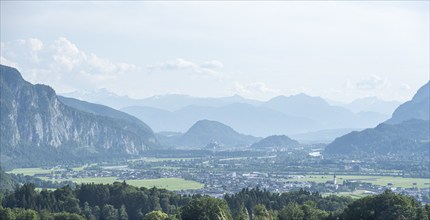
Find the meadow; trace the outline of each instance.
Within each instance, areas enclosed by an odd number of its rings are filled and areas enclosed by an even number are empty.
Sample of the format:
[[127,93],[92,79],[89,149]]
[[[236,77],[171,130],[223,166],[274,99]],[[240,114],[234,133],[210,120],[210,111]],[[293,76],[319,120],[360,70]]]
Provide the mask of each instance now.
[[[149,179],[127,180],[125,181],[126,183],[137,187],[141,187],[152,188],[152,187],[161,188],[169,190],[175,190],[195,189],[199,189],[204,187],[204,185],[200,183],[195,181],[187,180],[180,178],[160,178],[156,179]],[[84,183],[91,183],[100,184],[98,183],[106,184],[110,184],[118,181],[122,182],[122,180],[117,180],[116,177],[97,177],[95,178],[88,178],[68,179],[71,181],[75,182],[79,184]]]
[[36,168],[18,168],[7,172],[5,173],[17,174],[21,174],[25,175],[34,176],[36,174],[44,174],[49,173],[53,170],[50,169]]
[[[138,187],[143,187],[150,188],[154,187],[167,189],[171,190],[199,189],[204,187],[203,184],[195,181],[182,179],[183,178],[159,178],[157,179],[150,179],[128,180],[125,181],[129,184]],[[116,181],[123,181],[118,179],[115,177],[95,177],[91,178],[83,178],[67,179],[67,181],[71,181],[75,182],[79,184],[84,183],[106,184],[110,184]],[[18,168],[7,172],[7,173],[18,174],[22,174],[32,176],[36,174],[44,174],[52,172],[48,169],[36,168]],[[83,169],[83,167],[78,167],[73,169],[79,170]],[[41,179],[47,180],[51,180],[42,176]]]
[[[393,187],[412,188],[412,187],[423,188],[430,188],[430,179],[422,178],[408,178],[389,176],[371,176],[365,175],[367,176],[355,175],[337,175],[337,182],[341,184],[344,180],[353,181],[359,181],[372,184],[381,186],[385,186],[389,183],[393,184]],[[299,178],[289,179],[289,181],[300,181],[298,182],[312,181],[318,183],[325,183],[326,181],[333,180],[333,175],[307,175],[303,178]]]

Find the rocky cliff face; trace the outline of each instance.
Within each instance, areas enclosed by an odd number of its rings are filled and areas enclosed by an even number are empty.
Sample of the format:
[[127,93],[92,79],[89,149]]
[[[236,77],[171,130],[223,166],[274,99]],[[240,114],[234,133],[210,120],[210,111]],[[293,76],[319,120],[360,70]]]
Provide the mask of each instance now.
[[93,114],[76,109],[66,105],[61,102],[52,88],[44,85],[33,85],[25,81],[16,69],[1,65],[0,69],[1,105],[1,156],[2,162],[12,162],[26,159],[30,161],[58,159],[63,160],[84,157],[93,157],[115,155],[139,154],[148,148],[158,144],[151,129],[145,125],[139,126],[124,120]]

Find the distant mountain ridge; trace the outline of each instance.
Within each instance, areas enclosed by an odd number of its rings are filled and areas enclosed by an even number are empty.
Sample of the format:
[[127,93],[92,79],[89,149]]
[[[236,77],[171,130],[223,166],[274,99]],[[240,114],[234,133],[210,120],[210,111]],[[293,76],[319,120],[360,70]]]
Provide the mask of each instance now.
[[383,123],[374,128],[370,128],[359,132],[355,131],[336,139],[325,148],[325,153],[332,154],[352,154],[356,153],[377,154],[400,154],[404,155],[415,154],[428,154],[430,145],[429,131],[429,121],[414,119],[406,121],[399,124],[385,124]]
[[300,94],[287,97],[285,96],[278,96],[264,103],[263,106],[286,114],[310,119],[316,122],[319,126],[315,129],[310,131],[333,129],[357,127],[362,128],[368,127],[371,125],[375,125],[389,117],[388,116],[372,112],[368,112],[364,115],[361,113],[354,113],[345,108],[336,106],[331,106],[323,99],[319,97],[313,97],[302,93]]
[[[109,112],[95,114],[75,108],[63,103],[66,99],[58,98],[54,90],[48,86],[31,84],[23,79],[20,73],[14,68],[0,65],[1,104],[1,163],[18,165],[22,163],[27,164],[39,164],[43,161],[68,160],[114,156],[138,155],[147,149],[159,145],[152,130],[139,120],[132,122],[131,115],[127,117],[107,107],[98,106],[100,110],[109,110]],[[117,117],[108,117],[113,115],[117,114]]]
[[325,148],[325,153],[330,154],[354,154],[358,153],[388,154],[417,155],[428,155],[430,150],[429,97],[429,82],[419,89],[412,99],[399,106],[394,112],[392,118],[374,128],[370,128],[359,132],[352,132],[336,139]]
[[[154,131],[159,132],[163,131],[184,132],[197,121],[205,119],[214,120],[231,126],[237,131],[257,136],[267,136],[275,134],[286,134],[290,135],[306,133],[322,130],[332,130],[350,128],[357,128],[362,129],[375,126],[389,118],[389,114],[384,114],[378,111],[370,111],[378,106],[382,108],[392,108],[393,104],[379,100],[374,101],[380,104],[368,108],[364,111],[353,112],[345,107],[330,105],[324,99],[303,94],[288,96],[279,96],[265,102],[247,99],[237,95],[229,97],[209,98],[203,98],[177,94],[153,96],[143,99],[134,99],[124,96],[116,95],[104,89],[82,94],[76,93],[70,95],[86,100],[110,105],[136,117],[148,124]],[[359,101],[366,107],[372,100]]]
[[399,106],[393,113],[391,118],[384,123],[390,124],[397,124],[410,119],[416,119],[429,120],[430,114],[430,90],[429,81],[425,85],[420,88],[411,100]]
[[259,105],[253,105],[245,103],[233,103],[219,107],[209,106],[190,105],[176,111],[169,111],[147,106],[134,106],[120,109],[123,111],[135,116],[144,121],[156,131],[166,131],[185,132],[191,125],[200,120],[205,119],[214,120],[231,126],[238,131],[256,136],[267,136],[277,134],[286,134],[290,135],[295,134],[312,132],[322,130],[352,128],[363,128],[372,127],[387,119],[390,116],[372,112],[366,112],[354,113],[342,107],[331,106],[321,98],[317,97],[311,97],[304,94],[288,97],[280,96]]
[[195,148],[201,149],[209,145],[216,143],[217,145],[229,148],[234,147],[246,147],[259,140],[260,138],[255,137],[248,135],[241,134],[234,130],[230,127],[226,125],[216,121],[206,120],[200,120],[190,127],[186,133],[177,135],[160,137],[160,141],[169,147],[174,147]]
[[217,121],[229,125],[239,132],[249,134],[256,136],[266,136],[274,134],[281,134],[295,132],[306,132],[309,127],[317,125],[314,121],[305,118],[286,115],[277,111],[270,109],[246,104],[236,103],[220,107],[194,106],[189,106],[174,112],[167,111],[150,107],[129,107],[120,110],[137,117],[146,123],[156,131],[169,131],[184,132],[196,122],[205,119]]
[[375,97],[367,97],[363,98],[357,99],[347,104],[343,107],[345,107],[356,113],[361,112],[379,112],[379,113],[391,115],[393,112],[401,103],[397,101],[387,101],[381,100]]
[[196,97],[180,94],[158,95],[140,99],[136,99],[125,96],[119,96],[105,89],[100,89],[88,92],[71,92],[62,94],[62,96],[71,97],[78,99],[109,106],[113,108],[118,109],[134,106],[150,107],[168,111],[176,111],[180,109],[191,105],[200,106],[220,107],[226,105],[234,103],[243,103],[253,105],[261,105],[260,101],[243,98],[242,96],[236,95],[225,97],[221,97],[217,98],[213,97]]

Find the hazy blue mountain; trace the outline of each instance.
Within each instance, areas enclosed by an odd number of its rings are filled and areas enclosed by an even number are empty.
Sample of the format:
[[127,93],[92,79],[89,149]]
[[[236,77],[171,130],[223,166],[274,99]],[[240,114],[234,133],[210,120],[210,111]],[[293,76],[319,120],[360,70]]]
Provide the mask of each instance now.
[[422,156],[422,152],[428,154],[430,149],[429,100],[429,83],[420,88],[411,100],[399,106],[394,112],[392,118],[374,128],[370,128],[359,132],[352,132],[336,139],[326,147],[325,152],[331,154],[373,153],[380,154],[405,154],[403,155],[417,154]]
[[220,107],[196,106],[194,105],[185,107],[177,111],[171,112],[159,109],[148,107],[128,107],[121,110],[137,117],[146,123],[156,131],[171,131],[184,132],[197,121],[204,119],[214,120],[231,126],[236,130],[242,133],[250,134],[256,136],[266,136],[276,134],[284,134],[304,132],[322,128],[318,124],[312,120],[306,118],[294,116],[290,116],[268,108],[255,106],[241,103],[235,103]]
[[274,135],[265,138],[251,145],[251,148],[260,149],[285,149],[292,148],[300,146],[300,143],[295,140],[292,139],[285,135]]
[[234,103],[244,103],[254,105],[258,105],[262,103],[256,100],[246,99],[238,95],[227,97],[196,97],[179,94],[159,95],[141,99],[134,99],[127,96],[119,96],[105,89],[98,89],[98,90],[79,92],[64,93],[63,96],[70,97],[95,103],[106,105],[116,109],[119,109],[132,106],[137,106],[150,107],[170,111],[175,111],[190,105],[218,107]]
[[[172,135],[169,137],[166,135],[159,136],[161,141],[169,147],[199,148],[203,148],[211,143],[217,143],[217,145],[225,147],[246,147],[259,140],[260,138],[255,137],[248,135],[241,134],[234,130],[230,127],[226,125],[216,121],[204,120],[200,120],[195,123],[186,133],[179,135]],[[164,138],[160,137],[164,136]]]
[[133,99],[127,96],[121,96],[109,91],[104,88],[100,88],[102,89],[97,89],[89,91],[77,91],[66,93],[59,94],[65,97],[71,97],[76,99],[85,101],[93,103],[105,105],[115,109],[119,109],[128,106],[140,105],[140,100],[136,99]]
[[374,112],[383,114],[387,115],[391,115],[393,112],[401,103],[397,101],[387,101],[381,100],[376,97],[367,97],[363,98],[357,99],[349,103],[342,106],[356,113],[359,112]]
[[384,123],[395,124],[411,119],[418,119],[429,120],[430,112],[429,107],[430,109],[430,92],[429,81],[423,86],[421,87],[410,101],[406,102],[398,107],[393,113],[391,118]]
[[260,136],[266,136],[276,134],[292,134],[303,133],[321,130],[345,128],[363,128],[372,127],[388,119],[389,115],[369,111],[354,113],[345,108],[330,105],[320,97],[313,97],[303,94],[286,97],[282,96],[276,97],[266,102],[246,99],[238,95],[229,97],[211,98],[202,98],[185,95],[162,95],[141,99],[132,99],[125,96],[118,96],[104,89],[88,93],[69,93],[68,95],[93,102],[102,103],[116,108],[120,107],[121,110],[138,118],[146,123],[156,131],[169,131],[184,132],[198,120],[207,119],[218,121],[230,125],[240,132]]
[[200,120],[205,119],[213,120],[230,125],[235,129],[240,132],[257,136],[267,136],[277,134],[292,134],[305,133],[322,130],[329,130],[347,128],[365,128],[375,126],[390,116],[373,112],[365,112],[353,113],[345,108],[332,106],[319,97],[311,97],[304,94],[299,95],[287,97],[283,96],[279,96],[259,106],[243,103],[234,103],[218,107],[210,106],[190,105],[175,111],[168,111],[151,107],[142,107],[136,106],[123,108],[121,110],[137,117],[146,123],[156,131],[168,131],[185,132],[191,125]]
[[424,153],[428,154],[430,148],[429,125],[429,121],[414,119],[406,121],[399,124],[385,124],[383,123],[374,128],[370,128],[359,132],[355,131],[341,137],[337,138],[325,148],[325,153],[332,154],[385,154],[383,155],[392,154],[402,154],[406,155],[411,154],[416,154],[421,155]]
[[362,113],[356,114],[345,108],[336,106],[331,106],[323,99],[319,97],[312,97],[302,93],[300,94],[287,97],[285,96],[279,96],[272,99],[263,104],[262,106],[281,112],[288,115],[302,117],[310,119],[317,122],[320,126],[312,131],[327,129],[347,128],[356,127],[361,128],[372,127],[387,119],[390,116],[377,113]]
[[[86,110],[79,110],[63,103],[57,96],[53,89],[45,85],[34,85],[25,81],[16,69],[0,65],[1,105],[1,163],[12,163],[16,166],[20,163],[35,164],[42,161],[67,160],[102,157],[107,156],[139,154],[151,147],[158,146],[157,141],[151,129],[143,123],[131,117],[108,108],[75,101],[74,105]],[[89,113],[90,109],[94,113]],[[69,104],[73,102],[68,100]]]
[[201,97],[194,97],[186,95],[177,95],[174,94],[170,95],[163,95],[155,96],[143,99],[140,106],[145,106],[157,108],[170,111],[176,111],[188,106],[196,106],[215,107],[219,107],[234,103],[241,103],[253,105],[257,105],[261,103],[259,101],[246,99],[238,95],[236,95],[229,97],[212,98],[212,97],[203,98]]
[[337,129],[332,129],[322,130],[304,133],[288,135],[292,138],[304,144],[325,143],[329,143],[333,141],[338,137],[342,136],[349,133],[353,131],[362,130],[359,128],[341,128]]

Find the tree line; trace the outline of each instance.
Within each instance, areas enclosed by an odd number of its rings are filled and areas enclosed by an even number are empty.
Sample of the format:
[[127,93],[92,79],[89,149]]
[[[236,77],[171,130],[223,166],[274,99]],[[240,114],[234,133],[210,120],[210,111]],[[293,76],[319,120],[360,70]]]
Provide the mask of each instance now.
[[142,220],[230,220],[234,219],[243,220],[260,220],[319,219],[353,219],[429,219],[430,205],[423,206],[413,198],[387,191],[379,195],[365,197],[354,201],[350,197],[332,196],[324,197],[320,194],[302,190],[283,193],[275,193],[257,188],[250,189],[246,188],[239,192],[231,195],[226,195],[222,198],[213,198],[201,195],[180,195],[164,189],[137,187],[129,185],[125,182],[116,182],[112,184],[82,184],[73,189],[69,185],[52,191],[46,190],[37,190],[34,184],[30,183],[18,186],[12,191],[7,192],[2,199],[0,209],[0,219],[9,220],[49,220],[66,219],[77,220],[81,219],[100,220]]

